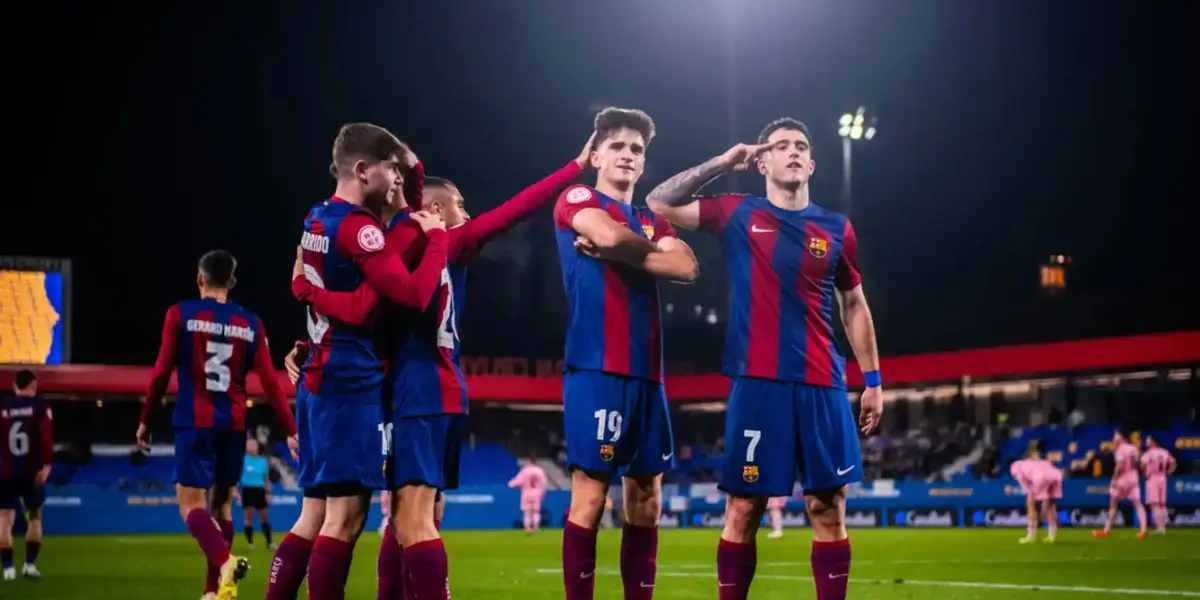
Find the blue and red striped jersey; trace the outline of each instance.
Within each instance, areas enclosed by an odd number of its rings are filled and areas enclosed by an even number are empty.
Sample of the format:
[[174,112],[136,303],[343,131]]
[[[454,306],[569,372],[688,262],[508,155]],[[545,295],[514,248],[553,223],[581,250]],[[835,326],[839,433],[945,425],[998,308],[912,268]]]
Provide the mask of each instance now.
[[730,315],[723,361],[723,373],[730,377],[746,376],[837,388],[845,388],[845,360],[836,347],[832,323],[836,290],[850,291],[862,283],[857,263],[857,240],[847,216],[812,204],[799,211],[782,210],[759,196],[738,194],[699,199],[700,213],[699,229],[716,235],[721,240],[731,294]]
[[663,351],[658,282],[654,276],[634,267],[584,256],[573,247],[576,236],[572,223],[576,214],[585,209],[603,210],[614,220],[653,241],[676,236],[673,226],[644,208],[637,208],[613,199],[586,185],[575,185],[564,191],[556,203],[554,214],[561,267],[568,308],[565,354],[566,367],[599,371],[659,381],[663,381]]
[[247,396],[246,377],[252,371],[256,372],[262,382],[264,392],[289,434],[295,434],[295,423],[270,358],[265,328],[255,314],[235,303],[208,298],[182,301],[167,310],[162,332],[162,340],[143,407],[142,422],[146,423],[161,404],[173,372],[177,374],[178,392],[172,423],[175,428],[217,428],[244,431]]
[[0,399],[0,482],[32,480],[41,469],[52,461],[54,448],[52,434],[52,413],[47,403],[35,396],[14,396]]
[[[459,333],[466,296],[467,266],[489,240],[531,215],[579,175],[580,166],[573,160],[559,170],[527,188],[499,206],[448,230],[445,234],[448,248],[430,301],[420,311],[385,302],[384,316],[380,323],[382,338],[391,349],[387,352],[389,366],[385,388],[390,389],[394,414],[405,417],[441,414],[466,414],[469,409],[469,396],[460,363],[461,343]],[[392,219],[387,236],[387,246],[398,251],[405,266],[416,274],[425,270],[425,263],[438,258],[432,253],[432,238],[408,217],[412,210],[403,210]],[[360,289],[353,293],[327,293],[320,290],[299,290],[299,295],[321,309],[354,320],[374,309],[378,296]]]
[[[385,245],[385,239],[374,215],[359,206],[334,198],[316,204],[306,218],[302,242],[305,278],[312,286],[333,291],[354,291],[365,279],[356,264],[360,255],[379,252]],[[311,347],[304,369],[302,385],[311,392],[323,397],[351,399],[378,393],[384,379],[371,323],[351,324],[332,319],[309,305],[307,324]]]

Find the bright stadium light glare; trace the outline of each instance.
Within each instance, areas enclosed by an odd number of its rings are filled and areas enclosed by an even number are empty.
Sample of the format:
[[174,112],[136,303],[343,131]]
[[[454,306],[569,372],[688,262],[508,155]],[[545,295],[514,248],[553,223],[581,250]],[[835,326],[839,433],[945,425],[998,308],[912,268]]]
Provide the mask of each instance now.
[[877,132],[876,127],[876,119],[867,115],[865,107],[860,106],[855,113],[847,113],[842,115],[839,120],[838,135],[844,139],[853,141],[870,140],[874,138]]

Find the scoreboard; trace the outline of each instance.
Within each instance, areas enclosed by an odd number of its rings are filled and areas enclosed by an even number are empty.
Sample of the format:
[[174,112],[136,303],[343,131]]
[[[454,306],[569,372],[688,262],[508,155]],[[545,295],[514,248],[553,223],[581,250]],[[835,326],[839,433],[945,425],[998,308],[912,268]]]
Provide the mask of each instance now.
[[70,363],[70,334],[71,262],[67,259],[20,257],[0,257],[0,364],[56,365]]

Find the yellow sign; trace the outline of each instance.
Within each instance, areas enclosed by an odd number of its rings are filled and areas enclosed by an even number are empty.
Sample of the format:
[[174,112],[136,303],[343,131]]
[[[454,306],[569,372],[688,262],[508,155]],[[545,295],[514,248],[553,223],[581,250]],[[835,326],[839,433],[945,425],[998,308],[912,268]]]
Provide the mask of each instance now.
[[0,271],[0,363],[45,364],[54,344],[54,327],[61,319],[46,291],[45,273],[30,271],[5,271]]

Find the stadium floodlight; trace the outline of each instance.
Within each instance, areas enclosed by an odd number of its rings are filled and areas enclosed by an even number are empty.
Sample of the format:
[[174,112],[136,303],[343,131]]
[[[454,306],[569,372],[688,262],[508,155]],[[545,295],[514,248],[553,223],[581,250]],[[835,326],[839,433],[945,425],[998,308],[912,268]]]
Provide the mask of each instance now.
[[843,114],[839,120],[839,126],[838,133],[843,139],[856,141],[861,140],[871,140],[876,134],[876,119],[872,117],[868,119],[865,107],[860,106],[855,114],[847,113]]
[[843,154],[843,179],[842,192],[845,212],[850,215],[851,207],[851,181],[853,148],[854,142],[868,141],[873,139],[876,134],[876,118],[867,116],[865,106],[860,106],[855,113],[844,113],[839,119],[838,135],[842,138]]

